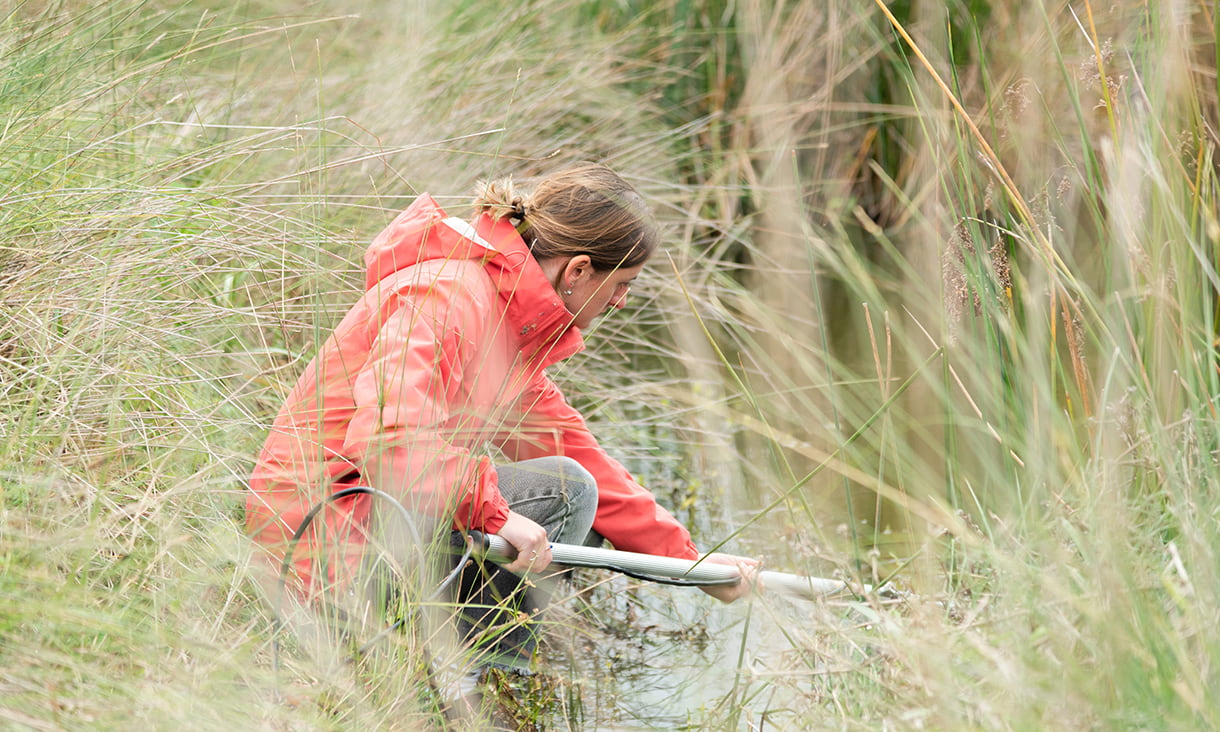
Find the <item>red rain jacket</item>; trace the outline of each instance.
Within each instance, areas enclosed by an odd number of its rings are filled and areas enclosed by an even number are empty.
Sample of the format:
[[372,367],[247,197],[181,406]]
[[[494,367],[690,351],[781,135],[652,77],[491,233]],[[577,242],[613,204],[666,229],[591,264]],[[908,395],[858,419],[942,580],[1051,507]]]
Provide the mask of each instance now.
[[[365,484],[390,492],[414,510],[452,518],[454,528],[497,533],[507,518],[508,506],[498,490],[496,469],[481,447],[497,445],[511,461],[559,454],[575,459],[598,480],[599,502],[594,528],[618,549],[685,558],[698,556],[687,530],[598,445],[583,420],[544,373],[545,368],[580,351],[584,343],[569,314],[512,224],[482,215],[472,224],[446,215],[431,196],[423,194],[376,238],[365,256],[366,292],[339,324],[297,382],[276,419],[253,471],[247,503],[247,530],[278,558],[309,509],[342,487]],[[336,502],[319,516],[294,551],[297,571],[308,584],[316,560],[327,556],[330,581],[339,581],[336,568],[355,569],[364,551],[372,498],[359,494]]]

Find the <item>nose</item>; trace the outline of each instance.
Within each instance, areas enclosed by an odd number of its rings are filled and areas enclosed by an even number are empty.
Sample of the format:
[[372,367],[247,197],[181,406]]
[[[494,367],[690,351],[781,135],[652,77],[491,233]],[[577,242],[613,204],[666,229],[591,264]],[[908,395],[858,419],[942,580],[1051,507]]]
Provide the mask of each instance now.
[[621,294],[619,294],[613,299],[611,305],[616,309],[624,309],[630,289],[629,287],[623,287]]

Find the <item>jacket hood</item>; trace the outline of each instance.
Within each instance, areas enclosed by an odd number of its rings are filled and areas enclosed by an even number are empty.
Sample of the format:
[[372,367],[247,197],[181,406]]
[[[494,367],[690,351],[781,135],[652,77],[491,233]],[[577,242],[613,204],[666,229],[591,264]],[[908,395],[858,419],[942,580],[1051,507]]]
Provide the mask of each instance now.
[[480,214],[473,224],[457,217],[449,217],[429,194],[423,193],[378,235],[365,253],[365,290],[373,290],[382,280],[406,268],[432,260],[479,260],[492,281],[506,309],[507,323],[516,330],[523,346],[534,343],[536,353],[527,352],[526,356],[537,356],[549,364],[570,356],[584,348],[579,329],[571,325],[573,314],[567,310],[514,226],[506,219],[494,220],[487,214]]
[[[496,253],[489,242],[464,237],[454,226],[437,226],[446,220],[446,214],[429,194],[424,193],[394,219],[373,241],[364,256],[366,270],[365,289],[370,291],[385,278],[399,271],[425,261],[436,260],[489,259]],[[469,229],[467,222],[455,220]]]

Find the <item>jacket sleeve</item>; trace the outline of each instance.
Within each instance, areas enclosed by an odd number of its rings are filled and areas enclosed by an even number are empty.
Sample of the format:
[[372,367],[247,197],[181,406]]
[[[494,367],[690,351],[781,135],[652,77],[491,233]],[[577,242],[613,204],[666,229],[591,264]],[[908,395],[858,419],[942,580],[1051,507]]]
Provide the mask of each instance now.
[[658,504],[654,496],[634,480],[628,471],[601,448],[578,411],[569,405],[559,389],[544,374],[538,374],[523,395],[522,410],[524,415],[517,430],[507,437],[501,448],[511,459],[521,460],[545,456],[559,455],[573,458],[596,478],[598,489],[598,506],[593,528],[620,550],[690,559],[697,558],[698,552],[687,529],[671,514]]
[[462,333],[478,326],[480,308],[461,292],[435,283],[390,294],[366,360],[353,382],[354,415],[347,429],[344,450],[357,458],[362,473],[378,488],[400,498],[409,509],[434,516],[452,516],[455,528],[472,528],[495,534],[504,525],[509,509],[497,486],[497,475],[489,457],[474,454],[454,436],[461,433],[460,405],[452,404],[466,364],[463,349],[469,341]]

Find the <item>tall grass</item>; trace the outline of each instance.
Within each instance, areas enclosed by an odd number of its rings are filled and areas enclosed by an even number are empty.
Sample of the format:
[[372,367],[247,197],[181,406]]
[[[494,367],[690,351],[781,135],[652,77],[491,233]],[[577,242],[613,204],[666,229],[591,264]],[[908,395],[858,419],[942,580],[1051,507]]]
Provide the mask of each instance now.
[[[1216,310],[1214,21],[1211,8],[1178,3],[1167,17],[1136,3],[1105,8],[1050,5],[1021,9],[990,4],[987,21],[940,28],[960,14],[885,15],[851,48],[885,43],[878,59],[907,91],[890,99],[900,122],[854,122],[870,175],[882,188],[873,210],[800,182],[803,171],[823,172],[790,136],[759,137],[753,160],[774,159],[778,139],[792,152],[777,192],[806,202],[785,227],[768,222],[783,206],[758,214],[746,261],[769,264],[767,292],[743,289],[731,326],[744,357],[727,352],[722,362],[747,389],[735,424],[775,446],[774,508],[808,537],[830,534],[813,527],[848,518],[847,534],[875,551],[857,556],[860,572],[884,578],[893,566],[928,600],[882,616],[864,635],[878,655],[852,656],[860,636],[815,624],[804,659],[807,670],[824,673],[840,658],[843,683],[828,684],[816,698],[849,720],[927,727],[1211,727],[1215,722],[1205,691],[1214,686],[1206,628],[1214,619]],[[838,483],[847,487],[849,512],[835,516],[816,505]],[[882,129],[906,151],[895,161],[869,149]],[[804,44],[780,61],[806,69],[816,58]],[[823,483],[794,469],[793,456],[809,459]],[[826,335],[811,339],[801,321],[815,314]],[[781,293],[785,276],[814,299]],[[857,159],[844,154],[832,163],[858,173]],[[898,401],[888,400],[909,377],[915,379]]]
[[0,231],[0,466],[0,721],[19,728],[427,727],[438,723],[411,637],[356,665],[329,664],[290,645],[274,667],[270,599],[254,578],[240,514],[244,478],[267,424],[306,360],[357,289],[362,246],[413,194],[429,189],[458,213],[475,178],[511,173],[525,178],[572,159],[602,158],[636,180],[669,225],[674,244],[652,266],[631,317],[601,323],[586,354],[557,372],[608,444],[693,527],[701,544],[766,555],[774,567],[894,583],[912,593],[899,603],[874,597],[800,606],[769,600],[723,609],[687,592],[613,579],[554,618],[575,645],[550,726],[737,728],[1214,728],[1218,443],[1217,9],[1204,2],[910,4],[711,2],[414,5],[118,2],[99,5],[66,1],[16,4],[0,30]]

